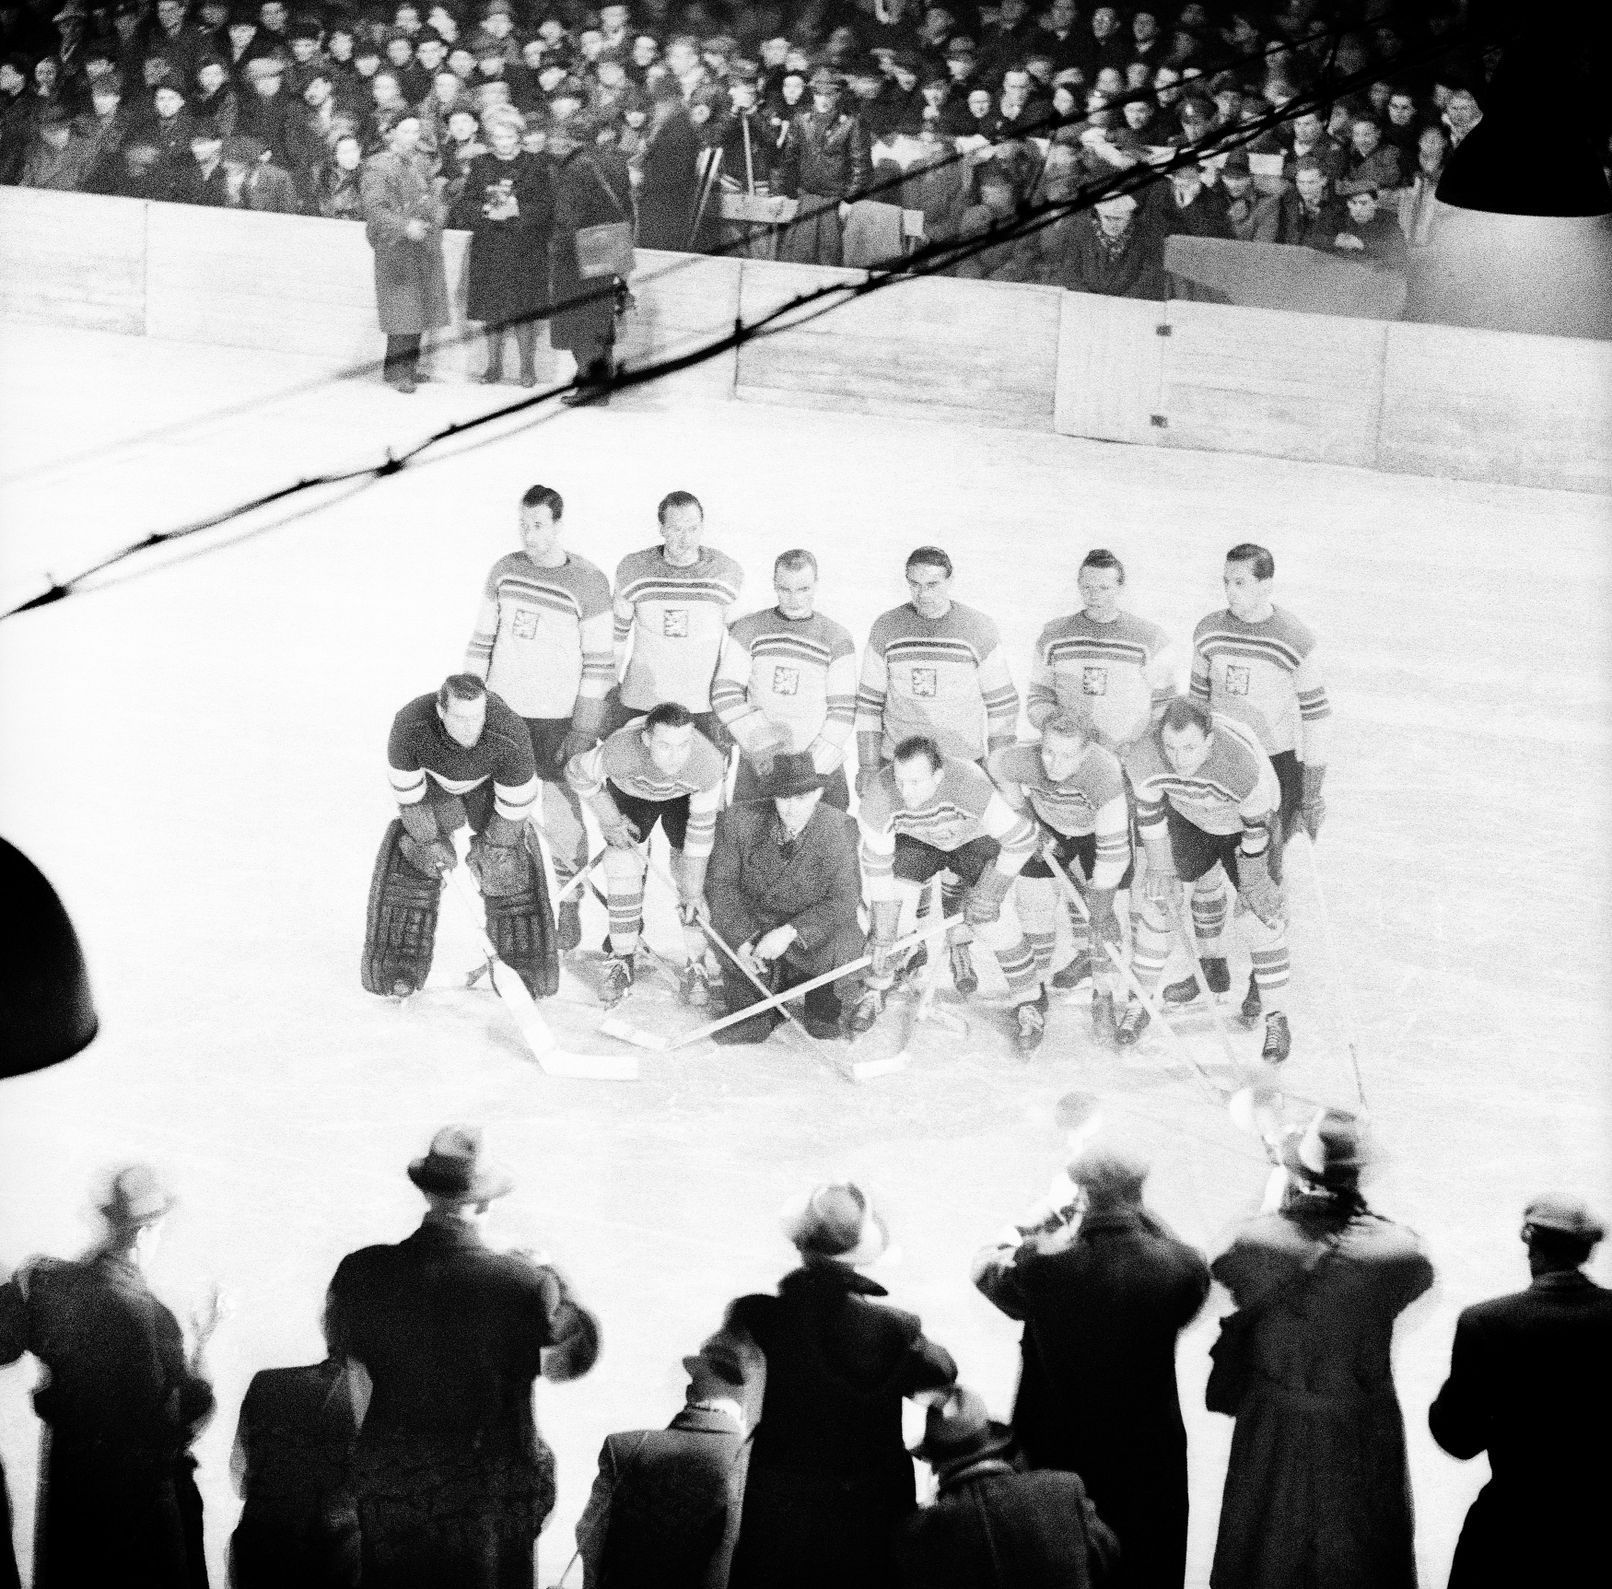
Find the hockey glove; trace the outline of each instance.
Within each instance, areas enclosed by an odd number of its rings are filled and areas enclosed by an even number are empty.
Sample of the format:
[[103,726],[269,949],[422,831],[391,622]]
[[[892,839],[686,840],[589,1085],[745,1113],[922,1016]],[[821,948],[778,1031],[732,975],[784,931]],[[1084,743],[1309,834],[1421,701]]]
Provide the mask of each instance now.
[[703,899],[697,897],[690,899],[680,899],[677,908],[680,923],[685,927],[692,927],[700,923],[704,914]]
[[1239,851],[1237,858],[1238,892],[1250,911],[1266,926],[1273,928],[1281,925],[1283,917],[1283,904],[1280,889],[1271,878],[1266,855],[1247,856]]
[[1321,792],[1326,769],[1321,765],[1304,764],[1302,771],[1301,821],[1312,842],[1317,838],[1326,814],[1326,803]]
[[875,764],[859,766],[855,782],[855,791],[859,800],[866,799],[876,783],[883,766],[883,762]]
[[992,924],[1000,920],[1001,908],[1014,879],[992,865],[970,889],[964,904],[964,919],[969,926],[976,927]]
[[467,857],[467,865],[485,895],[506,896],[519,892],[529,879],[524,855],[517,846],[494,843],[484,835],[477,835],[472,839]]
[[1088,888],[1084,896],[1090,918],[1090,929],[1094,944],[1112,943],[1117,946],[1120,942],[1120,928],[1114,906],[1115,890],[1107,889]]
[[440,879],[453,869],[458,859],[452,845],[444,839],[438,838],[422,844],[407,834],[399,838],[399,850],[403,857],[413,868],[429,877]]
[[612,848],[620,850],[630,850],[636,847],[640,841],[640,835],[634,824],[626,818],[618,814],[616,821],[612,823],[601,822],[601,831],[606,844]]

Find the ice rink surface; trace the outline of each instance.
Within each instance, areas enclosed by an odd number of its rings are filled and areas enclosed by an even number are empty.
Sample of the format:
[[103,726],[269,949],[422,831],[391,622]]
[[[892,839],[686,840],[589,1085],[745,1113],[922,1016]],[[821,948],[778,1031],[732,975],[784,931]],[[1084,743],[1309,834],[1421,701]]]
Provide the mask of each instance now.
[[[1487,1474],[1437,1451],[1424,1423],[1462,1305],[1527,1284],[1518,1217],[1529,1196],[1554,1186],[1612,1205],[1609,1088],[1609,504],[1607,499],[732,403],[694,406],[646,391],[600,411],[568,412],[217,552],[0,624],[0,829],[44,868],[74,913],[92,971],[104,1033],[82,1057],[0,1091],[0,1263],[81,1249],[95,1229],[87,1193],[104,1168],[138,1157],[160,1163],[183,1195],[152,1276],[179,1313],[215,1279],[237,1300],[209,1353],[220,1410],[197,1446],[215,1583],[237,1506],[226,1467],[240,1396],[256,1368],[318,1359],[322,1291],[345,1251],[407,1234],[422,1208],[403,1171],[441,1123],[479,1121],[519,1187],[493,1214],[492,1240],[548,1251],[604,1320],[605,1354],[591,1377],[538,1392],[539,1422],[559,1456],[560,1501],[539,1550],[544,1584],[559,1576],[606,1431],[665,1422],[682,1399],[679,1364],[737,1293],[766,1288],[790,1265],[776,1211],[804,1183],[853,1172],[888,1199],[900,1253],[876,1272],[1005,1417],[1016,1377],[1018,1330],[969,1287],[970,1255],[1042,1192],[1061,1160],[1052,1106],[1071,1088],[1099,1092],[1110,1128],[1154,1157],[1149,1201],[1185,1238],[1215,1251],[1259,1200],[1265,1161],[1156,1035],[1121,1059],[1091,1047],[1081,1006],[1055,1004],[1047,1044],[1028,1064],[1014,1054],[989,980],[964,1040],[926,1029],[908,1070],[854,1087],[785,1032],[762,1048],[647,1056],[632,1086],[545,1079],[490,993],[461,989],[476,950],[452,899],[444,903],[433,986],[401,1009],[365,995],[357,977],[367,885],[390,805],[383,758],[392,713],[459,665],[487,567],[515,544],[517,496],[536,480],[563,492],[567,544],[605,569],[655,539],[654,504],[673,487],[703,498],[709,538],[748,569],[742,611],[769,604],[772,556],[804,544],[822,561],[820,606],[857,635],[905,594],[901,563],[912,545],[937,541],[956,561],[955,598],[996,618],[1021,691],[1040,625],[1075,606],[1074,569],[1089,546],[1108,545],[1129,565],[1129,604],[1187,644],[1195,619],[1219,605],[1223,551],[1250,538],[1275,550],[1278,600],[1319,632],[1336,716],[1327,824],[1317,856],[1337,954],[1326,952],[1304,840],[1292,851],[1294,1096],[1353,1104],[1345,1010],[1352,1009],[1380,1161],[1367,1190],[1374,1207],[1423,1233],[1439,1284],[1401,1323],[1396,1361],[1409,1438],[1424,1584],[1442,1585],[1463,1511]],[[14,599],[104,550],[322,469],[362,462],[519,393],[430,384],[406,399],[375,384],[330,385],[303,359],[9,324],[0,328],[0,596]],[[1231,1424],[1200,1410],[1218,1291],[1179,1352],[1194,1487],[1190,1582],[1206,1583]],[[37,1453],[32,1360],[0,1375],[0,1442],[26,1553]],[[598,1049],[583,962],[545,1010],[570,1047]],[[633,1014],[696,1024],[651,983]],[[651,898],[649,936],[670,953],[679,943],[668,904]],[[598,942],[604,913],[588,905],[585,944]]]

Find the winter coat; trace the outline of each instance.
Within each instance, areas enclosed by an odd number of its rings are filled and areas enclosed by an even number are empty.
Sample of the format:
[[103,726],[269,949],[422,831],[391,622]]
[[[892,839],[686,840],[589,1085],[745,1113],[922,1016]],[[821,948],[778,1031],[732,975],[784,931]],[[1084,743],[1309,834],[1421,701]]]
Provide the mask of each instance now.
[[812,195],[838,201],[859,194],[868,184],[872,165],[871,140],[861,118],[836,109],[824,116],[811,109],[794,117],[784,149],[784,184],[792,195]]
[[524,1562],[529,1584],[531,1547],[554,1502],[554,1457],[536,1430],[531,1397],[535,1378],[574,1379],[592,1367],[600,1346],[597,1321],[573,1299],[558,1273],[520,1254],[491,1251],[468,1226],[429,1216],[417,1231],[398,1245],[368,1247],[343,1259],[331,1281],[326,1314],[333,1352],[354,1358],[368,1371],[373,1391],[354,1452],[353,1479],[362,1524],[364,1589],[417,1585],[422,1562],[436,1573],[428,1581],[463,1589],[503,1589]]
[[1606,1497],[1612,1494],[1612,1431],[1606,1419],[1612,1404],[1612,1292],[1575,1271],[1537,1277],[1528,1290],[1467,1307],[1457,1321],[1449,1377],[1428,1411],[1433,1436],[1448,1453],[1464,1460],[1486,1451],[1492,1476],[1469,1510],[1456,1549],[1448,1589],[1514,1589],[1524,1584],[1568,1584],[1583,1581],[1583,1564],[1604,1557]]
[[[374,252],[374,271],[380,331],[386,334],[418,334],[449,325],[450,312],[441,234],[447,212],[429,176],[424,157],[386,151],[371,158],[362,169],[361,188],[367,235]],[[404,226],[411,218],[425,221],[426,235],[417,242],[407,237]]]
[[1163,1221],[1140,1205],[1089,1211],[1066,1246],[1032,1242],[983,1254],[975,1266],[975,1284],[1007,1316],[1024,1320],[1021,1374],[1013,1415],[1014,1433],[1030,1466],[1079,1472],[1101,1516],[1118,1537],[1124,1552],[1119,1582],[1137,1589],[1180,1589],[1185,1571],[1188,1513],[1186,1436],[1179,1405],[1175,1362],[1177,1337],[1202,1307],[1210,1285],[1208,1264],[1195,1249],[1177,1239]]
[[1323,199],[1312,212],[1304,207],[1296,191],[1288,191],[1282,195],[1279,204],[1276,242],[1292,246],[1306,246],[1329,252],[1333,252],[1335,238],[1343,229],[1348,217],[1345,207],[1333,199]]
[[18,181],[20,187],[67,192],[81,191],[86,177],[95,163],[97,145],[73,131],[61,150],[51,147],[42,136],[36,135],[33,145],[28,151]]
[[[548,160],[533,154],[518,151],[508,162],[488,153],[471,162],[452,223],[471,232],[468,272],[468,319],[492,324],[528,321],[544,313],[547,301],[550,244],[555,210],[555,189]],[[492,219],[487,211],[500,209],[512,198],[518,213],[508,218]]]
[[0,1364],[32,1351],[46,1371],[33,1401],[50,1434],[41,1485],[35,1589],[77,1589],[86,1584],[116,1584],[130,1589],[205,1589],[207,1578],[201,1543],[201,1506],[188,1447],[215,1405],[211,1386],[190,1368],[178,1320],[149,1290],[141,1273],[120,1256],[102,1252],[82,1261],[36,1260],[0,1289]]
[[1412,1589],[1416,1582],[1411,1501],[1402,1418],[1392,1379],[1390,1352],[1395,1317],[1432,1284],[1433,1272],[1416,1235],[1400,1225],[1329,1199],[1291,1195],[1288,1208],[1253,1220],[1211,1267],[1241,1309],[1258,1310],[1248,1344],[1252,1381],[1236,1417],[1211,1581],[1215,1589]]
[[1057,236],[1049,238],[1048,280],[1069,290],[1119,297],[1163,300],[1167,281],[1162,260],[1162,241],[1144,205],[1135,212],[1117,247],[1109,248],[1099,237],[1099,219],[1093,212],[1083,212],[1070,218],[1067,227],[1049,228]]
[[689,251],[699,190],[700,139],[686,111],[676,110],[649,133],[642,163],[643,179],[638,191],[638,247],[676,251]]
[[900,1589],[1089,1589],[1120,1581],[1112,1576],[1120,1547],[1088,1497],[1080,1478],[1072,1472],[1020,1471],[1010,1461],[987,1458],[943,1479],[935,1503],[906,1517],[898,1528],[894,1550]]
[[767,1357],[768,1378],[761,1421],[754,1441],[742,1524],[731,1577],[732,1589],[879,1589],[892,1583],[891,1530],[916,1501],[912,1463],[902,1441],[902,1402],[910,1396],[954,1383],[956,1370],[950,1355],[924,1337],[917,1317],[876,1302],[885,1289],[851,1268],[816,1261],[783,1277],[776,1296],[749,1295],[734,1302],[730,1320],[748,1330]]
[[615,305],[608,280],[584,281],[577,268],[576,232],[595,225],[633,220],[631,182],[625,161],[617,153],[596,146],[575,149],[559,162],[556,173],[557,207],[551,250],[550,302],[572,306],[553,314],[550,330],[551,345],[572,351],[582,366],[599,357],[613,342]]
[[[1012,282],[1034,282],[1039,280],[1041,256],[1038,237],[1034,233],[989,244],[959,261],[949,272],[960,278]],[[999,216],[985,205],[974,205],[963,212],[957,228],[958,239],[983,236],[994,225],[1011,223],[1012,217]]]

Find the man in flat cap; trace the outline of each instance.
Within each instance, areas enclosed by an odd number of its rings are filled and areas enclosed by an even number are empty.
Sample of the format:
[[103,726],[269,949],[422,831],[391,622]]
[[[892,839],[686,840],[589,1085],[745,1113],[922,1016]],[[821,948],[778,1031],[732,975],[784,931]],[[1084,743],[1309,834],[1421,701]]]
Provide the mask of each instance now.
[[[862,892],[857,823],[843,811],[822,802],[828,776],[818,771],[810,751],[786,751],[774,756],[757,782],[758,799],[732,806],[720,815],[704,891],[715,931],[750,965],[760,981],[779,991],[844,965],[863,954],[863,935],[857,916]],[[805,994],[803,1019],[814,1036],[830,1038],[840,1035],[843,985],[853,1006],[862,986],[856,977]],[[724,999],[729,1013],[758,1001],[762,994],[729,962],[722,965]],[[772,1010],[713,1034],[718,1042],[762,1041],[782,1017]]]
[[149,1290],[144,1274],[175,1200],[150,1168],[134,1164],[115,1173],[99,1209],[106,1227],[98,1244],[81,1260],[33,1259],[0,1288],[0,1365],[31,1351],[45,1371],[33,1402],[50,1435],[39,1491],[35,1589],[77,1589],[90,1584],[134,1589],[194,1589],[207,1583],[202,1547],[202,1508],[189,1447],[213,1411],[215,1397],[202,1369],[201,1353],[220,1316],[216,1300],[205,1319],[194,1320],[194,1343],[188,1352],[178,1319]]
[[881,1303],[886,1289],[858,1271],[880,1258],[889,1242],[886,1224],[866,1191],[852,1182],[821,1184],[786,1206],[782,1215],[784,1233],[799,1253],[801,1265],[781,1279],[775,1295],[748,1294],[731,1304],[726,1323],[755,1339],[767,1361],[766,1391],[748,1476],[743,1517],[731,1575],[733,1589],[889,1589],[892,1529],[916,1504],[911,1459],[902,1442],[902,1402],[943,1392],[956,1380],[956,1366],[947,1351],[925,1338],[918,1317]]
[[799,263],[839,266],[843,262],[842,224],[850,211],[850,204],[869,184],[872,161],[870,134],[860,117],[846,108],[843,79],[827,67],[820,67],[811,78],[812,109],[794,115],[781,153],[780,180],[786,193],[799,199],[798,217],[782,238],[780,258]]
[[685,1405],[664,1430],[637,1430],[607,1435],[599,1460],[599,1471],[577,1531],[586,1589],[726,1589],[741,1517],[750,1438],[761,1412],[767,1362],[755,1342],[736,1330],[724,1327],[681,1361],[688,1377]]
[[370,1377],[372,1392],[354,1455],[353,1476],[362,1540],[362,1583],[376,1589],[531,1589],[535,1540],[556,1499],[553,1456],[534,1425],[531,1388],[538,1375],[555,1383],[575,1379],[590,1370],[599,1352],[599,1323],[574,1298],[560,1272],[524,1253],[492,1250],[482,1234],[492,1202],[512,1190],[511,1178],[484,1157],[479,1129],[452,1125],[435,1134],[427,1154],[411,1163],[407,1172],[430,1206],[419,1229],[399,1244],[367,1247],[343,1259],[330,1283],[326,1328],[332,1353],[358,1361]]
[[1605,1511],[1612,1488],[1612,1291],[1593,1282],[1582,1268],[1604,1235],[1604,1224],[1576,1197],[1538,1197],[1524,1210],[1522,1230],[1532,1281],[1526,1290],[1467,1307],[1457,1321],[1449,1377],[1429,1410],[1429,1424],[1441,1448],[1463,1461],[1486,1451],[1492,1476],[1467,1513],[1453,1561],[1449,1589],[1582,1582],[1586,1565],[1605,1556]]
[[1021,1375],[1013,1416],[1014,1431],[1031,1467],[1077,1471],[1122,1549],[1122,1582],[1132,1589],[1181,1589],[1185,1568],[1188,1513],[1186,1442],[1175,1375],[1176,1338],[1202,1307],[1211,1282],[1206,1261],[1142,1203],[1147,1164],[1121,1148],[1087,1145],[1067,1167],[1067,1199],[1055,1192],[1025,1221],[975,1258],[974,1283],[1003,1313],[1024,1322]]

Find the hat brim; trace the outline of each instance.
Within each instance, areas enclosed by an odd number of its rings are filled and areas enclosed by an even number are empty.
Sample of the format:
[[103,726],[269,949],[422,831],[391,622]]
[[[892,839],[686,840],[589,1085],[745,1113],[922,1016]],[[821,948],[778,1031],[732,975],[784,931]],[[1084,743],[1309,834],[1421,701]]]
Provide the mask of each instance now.
[[927,1435],[908,1450],[910,1455],[934,1468],[937,1473],[998,1454],[1013,1447],[1015,1443],[1015,1436],[1010,1426],[993,1419],[988,1421],[986,1431],[976,1443],[964,1449],[946,1446],[934,1451],[929,1447]]
[[782,783],[767,781],[763,783],[762,797],[769,799],[787,799],[822,790],[826,787],[828,780],[823,774],[814,774],[809,776],[793,778]]
[[469,1183],[462,1185],[451,1185],[440,1181],[430,1173],[428,1159],[422,1158],[410,1162],[407,1173],[410,1179],[422,1192],[461,1205],[489,1202],[507,1194],[514,1188],[513,1179],[506,1172],[491,1166],[481,1167]]

